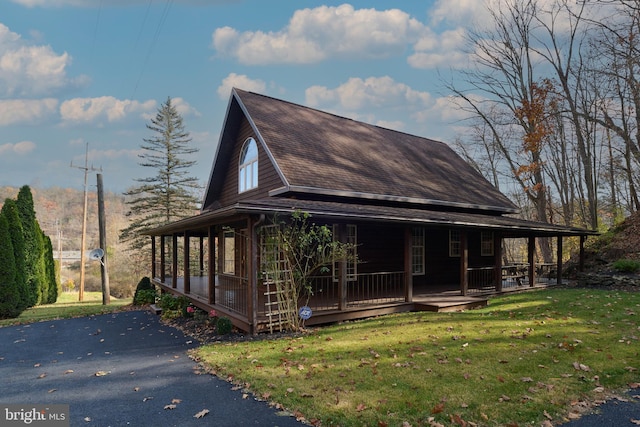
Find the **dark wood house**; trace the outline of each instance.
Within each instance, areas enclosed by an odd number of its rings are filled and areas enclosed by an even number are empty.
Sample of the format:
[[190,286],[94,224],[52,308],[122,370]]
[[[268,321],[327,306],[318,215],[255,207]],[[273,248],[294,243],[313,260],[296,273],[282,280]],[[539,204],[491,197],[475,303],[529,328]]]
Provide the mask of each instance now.
[[[314,292],[308,306],[314,311],[307,325],[424,308],[420,302],[432,295],[473,296],[561,279],[563,237],[579,235],[581,244],[591,231],[523,220],[513,216],[519,209],[444,143],[360,122],[255,93],[233,89],[200,214],[149,231],[153,250],[152,281],[163,291],[187,296],[196,306],[228,316],[238,328],[254,333],[274,327],[274,293],[261,274],[260,228],[270,226],[274,215],[285,216],[297,210],[309,213],[315,222],[332,226],[336,238],[357,244],[358,263],[331,266],[332,271],[314,280]],[[503,241],[516,238],[525,239],[527,250],[520,264],[503,261]],[[556,260],[551,265],[535,262],[536,238],[555,238]]]

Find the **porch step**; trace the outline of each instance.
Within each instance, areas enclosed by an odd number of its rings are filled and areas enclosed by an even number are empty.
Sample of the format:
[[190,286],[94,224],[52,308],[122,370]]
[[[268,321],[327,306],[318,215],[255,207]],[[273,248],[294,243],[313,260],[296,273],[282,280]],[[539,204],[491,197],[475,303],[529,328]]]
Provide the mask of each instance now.
[[448,298],[431,298],[420,301],[414,301],[414,310],[417,311],[444,312],[452,312],[468,310],[487,306],[488,302],[487,298],[469,297],[467,298],[454,299]]
[[151,310],[154,314],[159,315],[162,313],[162,308],[159,307],[155,304],[151,304],[150,307]]

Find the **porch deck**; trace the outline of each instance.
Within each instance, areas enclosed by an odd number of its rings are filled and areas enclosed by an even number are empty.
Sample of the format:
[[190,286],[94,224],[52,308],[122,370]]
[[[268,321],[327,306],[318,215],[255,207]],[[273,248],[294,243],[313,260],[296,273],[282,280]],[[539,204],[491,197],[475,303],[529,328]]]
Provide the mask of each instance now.
[[[314,312],[313,317],[305,323],[309,326],[400,312],[420,311],[441,312],[452,312],[473,309],[487,306],[490,297],[500,294],[538,289],[556,285],[555,281],[543,279],[531,286],[526,282],[511,283],[503,288],[501,292],[496,292],[495,288],[473,289],[473,293],[469,295],[461,295],[460,290],[449,287],[430,287],[426,289],[415,289],[412,302],[399,301],[382,304],[373,302],[367,305],[365,301],[344,310],[324,310]],[[178,278],[175,289],[171,283],[161,282],[159,278],[154,278],[154,283],[159,286],[161,290],[180,296],[187,296],[193,304],[207,311],[214,309],[220,313],[229,317],[236,326],[248,330],[249,326],[244,315],[231,309],[225,302],[228,297],[223,289],[216,288],[216,301],[221,302],[216,304],[209,303],[207,277],[190,277],[190,293],[185,294],[183,277]],[[268,317],[264,308],[256,310],[259,318],[257,330],[262,331],[268,329]]]

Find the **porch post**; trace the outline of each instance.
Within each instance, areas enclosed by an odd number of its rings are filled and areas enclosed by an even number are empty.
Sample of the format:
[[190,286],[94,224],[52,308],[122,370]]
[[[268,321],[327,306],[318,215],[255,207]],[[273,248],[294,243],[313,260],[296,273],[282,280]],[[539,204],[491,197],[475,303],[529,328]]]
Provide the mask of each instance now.
[[178,263],[178,236],[174,233],[172,236],[172,288],[177,288]]
[[502,235],[495,231],[493,235],[494,239],[493,246],[494,244],[494,266],[495,288],[496,292],[502,292],[502,285],[503,287],[502,278]]
[[[339,269],[338,302],[338,308],[341,312],[347,308],[347,264],[346,256],[339,261]],[[344,243],[346,240],[346,228],[344,224],[338,224],[338,241]]]
[[157,277],[156,264],[156,241],[155,236],[150,236],[151,238],[151,275],[152,279]]
[[160,246],[161,244],[160,251],[161,255],[160,268],[160,279],[162,283],[164,283],[166,278],[166,249],[165,236],[161,234],[160,239]]
[[215,228],[212,224],[208,229],[208,296],[208,304],[215,304],[216,300],[215,295],[215,285],[216,271],[215,254],[216,250],[215,239]]
[[204,237],[200,235],[199,240],[199,272],[198,276],[201,277],[203,276],[204,268]]
[[584,250],[585,236],[581,234],[580,239],[580,246],[579,265],[579,271],[582,272],[584,271],[584,257],[585,253]]
[[465,297],[468,293],[468,243],[466,230],[460,230],[460,272],[461,294]]
[[529,236],[528,241],[528,261],[529,265],[528,270],[529,282],[529,286],[532,287],[534,286],[536,278],[535,275],[535,264],[534,266],[535,259],[534,254],[535,256],[535,236]]
[[556,283],[559,285],[563,284],[562,283],[562,260],[563,244],[563,240],[561,235],[560,234],[557,238],[557,256],[556,275],[557,275],[556,279]]
[[184,243],[183,263],[184,273],[184,293],[189,295],[190,291],[190,241],[188,231],[185,231],[183,239]]
[[405,273],[404,288],[404,292],[405,302],[409,302],[409,303],[413,301],[413,285],[412,262],[412,246],[413,238],[412,227],[405,227],[404,248],[404,269]]
[[250,325],[251,330],[249,332],[254,335],[257,334],[258,318],[257,308],[258,306],[258,284],[260,280],[259,276],[258,253],[259,249],[258,240],[258,234],[257,229],[262,219],[255,220],[253,217],[249,217],[248,222],[248,227],[251,233],[248,251],[250,252],[248,257],[250,261],[248,276],[249,280],[248,304],[248,318],[247,320]]

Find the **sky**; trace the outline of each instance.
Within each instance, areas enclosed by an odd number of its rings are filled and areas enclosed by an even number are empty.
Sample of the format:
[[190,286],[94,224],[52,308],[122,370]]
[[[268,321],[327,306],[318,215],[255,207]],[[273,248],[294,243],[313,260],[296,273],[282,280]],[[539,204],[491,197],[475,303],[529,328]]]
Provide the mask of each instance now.
[[85,157],[88,152],[88,183],[95,189],[96,173],[102,173],[105,191],[123,192],[137,184],[135,180],[153,175],[152,171],[139,165],[142,140],[155,135],[145,127],[169,96],[183,118],[197,153],[197,163],[190,172],[204,185],[208,180],[232,87],[244,89],[373,124],[449,143],[463,130],[463,114],[451,101],[445,86],[454,76],[453,69],[463,69],[469,64],[465,53],[465,35],[484,14],[482,0],[365,1],[261,0],[2,0],[0,7],[0,186],[67,187],[83,189]]

